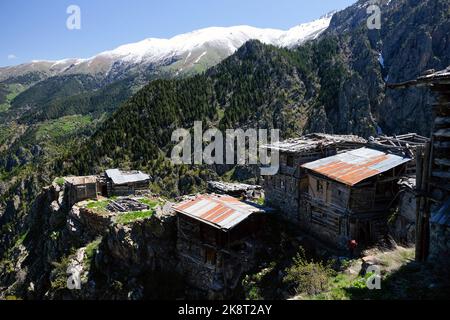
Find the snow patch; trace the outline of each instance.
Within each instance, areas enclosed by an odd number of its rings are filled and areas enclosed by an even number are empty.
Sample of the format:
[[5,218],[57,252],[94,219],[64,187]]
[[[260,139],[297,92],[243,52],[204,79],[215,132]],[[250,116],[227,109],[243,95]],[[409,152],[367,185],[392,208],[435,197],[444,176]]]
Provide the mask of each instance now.
[[194,64],[197,64],[201,59],[203,57],[207,54],[207,51],[204,51],[194,62]]

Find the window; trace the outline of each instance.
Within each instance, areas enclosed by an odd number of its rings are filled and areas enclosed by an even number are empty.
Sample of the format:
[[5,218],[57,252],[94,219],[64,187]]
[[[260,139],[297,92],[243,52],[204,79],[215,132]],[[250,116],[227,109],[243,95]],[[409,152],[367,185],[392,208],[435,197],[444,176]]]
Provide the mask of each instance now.
[[286,166],[290,167],[294,167],[294,157],[291,155],[287,155],[286,164]]
[[316,188],[317,192],[321,192],[322,194],[323,190],[323,182],[319,180],[317,180],[316,183]]
[[216,264],[216,251],[213,249],[209,248],[205,248],[205,263],[212,266]]

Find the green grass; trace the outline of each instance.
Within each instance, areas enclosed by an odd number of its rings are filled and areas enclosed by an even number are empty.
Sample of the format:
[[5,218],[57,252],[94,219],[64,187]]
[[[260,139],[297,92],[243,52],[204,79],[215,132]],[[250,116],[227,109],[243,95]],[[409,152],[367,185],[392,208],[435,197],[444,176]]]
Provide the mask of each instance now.
[[138,199],[138,201],[150,207],[151,208],[152,208],[156,207],[159,203],[158,201],[147,199],[149,198],[140,198],[142,199]]
[[138,220],[142,220],[150,217],[154,214],[154,210],[148,210],[146,211],[138,211],[125,213],[121,214],[117,217],[116,222],[120,224],[127,224]]
[[59,177],[54,180],[54,181],[57,185],[62,186],[65,184],[65,179],[61,177]]
[[110,202],[112,200],[108,199],[106,200],[102,200],[98,201],[96,200],[92,200],[87,203],[86,208],[98,214],[107,214],[108,212],[108,210],[106,208]]
[[91,262],[94,256],[94,255],[100,244],[102,239],[100,236],[99,238],[98,238],[87,245],[85,251],[85,256],[87,261],[90,262]]
[[14,98],[23,91],[26,89],[21,85],[19,84],[9,84],[8,87],[9,92],[6,96],[6,100],[4,103],[0,104],[0,113],[7,111],[11,106],[11,103]]
[[15,244],[15,247],[19,247],[17,246],[22,245],[25,239],[28,234],[28,231],[27,231],[22,234],[20,236],[17,240]]
[[92,122],[91,116],[71,115],[73,116],[67,116],[54,120],[47,121],[40,124],[39,125],[36,132],[36,140],[49,139],[52,141],[56,141],[89,126]]

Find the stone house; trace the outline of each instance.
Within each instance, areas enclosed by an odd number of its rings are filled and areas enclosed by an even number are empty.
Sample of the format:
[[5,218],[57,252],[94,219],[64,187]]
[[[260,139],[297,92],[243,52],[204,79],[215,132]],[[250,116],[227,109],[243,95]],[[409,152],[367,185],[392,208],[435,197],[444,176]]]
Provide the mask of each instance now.
[[78,176],[74,177],[65,177],[64,179],[66,183],[68,190],[68,199],[70,206],[78,202],[89,199],[96,199],[97,197],[98,189],[97,176]]
[[339,152],[360,147],[367,143],[366,139],[351,135],[310,134],[297,139],[291,139],[264,146],[271,151],[277,151],[280,157],[278,174],[271,176],[264,177],[264,186],[265,200],[268,205],[278,209],[284,218],[298,224],[300,216],[300,202],[302,174],[300,168],[303,164],[336,154]]
[[355,240],[363,246],[370,244],[382,239],[387,232],[387,220],[390,209],[399,191],[398,181],[405,172],[410,158],[367,148],[361,148],[304,164],[300,167],[305,171],[301,183],[301,193],[300,226],[320,238],[338,247],[345,248],[348,240]]
[[261,230],[265,210],[257,205],[241,201],[229,195],[205,194],[193,197],[174,206],[173,208],[177,215],[177,248],[181,267],[189,284],[202,292],[210,298],[222,298],[227,296],[238,286],[242,273],[252,267],[257,246],[254,236]]

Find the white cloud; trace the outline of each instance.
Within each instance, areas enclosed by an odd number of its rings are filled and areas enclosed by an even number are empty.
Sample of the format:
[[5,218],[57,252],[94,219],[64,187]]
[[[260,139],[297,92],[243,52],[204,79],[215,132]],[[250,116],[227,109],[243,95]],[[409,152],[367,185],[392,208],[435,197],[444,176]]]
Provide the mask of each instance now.
[[12,60],[17,58],[17,56],[13,54],[9,54],[7,57],[7,59]]

